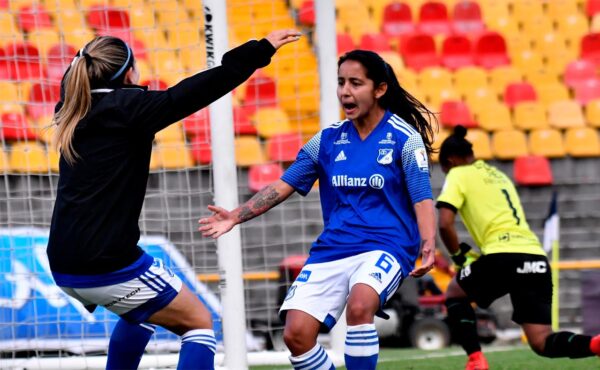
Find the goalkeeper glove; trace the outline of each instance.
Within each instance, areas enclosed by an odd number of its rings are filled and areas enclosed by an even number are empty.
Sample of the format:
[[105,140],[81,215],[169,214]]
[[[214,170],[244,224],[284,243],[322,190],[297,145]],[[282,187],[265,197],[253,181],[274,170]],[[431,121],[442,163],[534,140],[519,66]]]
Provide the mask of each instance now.
[[459,250],[455,253],[451,255],[452,260],[457,266],[457,267],[461,269],[469,265],[475,261],[480,257],[480,254],[472,249],[472,247],[466,243],[462,242],[459,246]]

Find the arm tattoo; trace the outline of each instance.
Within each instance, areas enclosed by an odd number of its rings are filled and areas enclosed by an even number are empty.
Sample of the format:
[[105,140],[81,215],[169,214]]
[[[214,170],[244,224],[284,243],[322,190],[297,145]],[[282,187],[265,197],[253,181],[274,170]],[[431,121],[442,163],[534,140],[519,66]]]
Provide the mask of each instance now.
[[273,185],[269,185],[262,189],[240,208],[239,217],[240,222],[245,222],[265,212],[281,202],[283,200]]

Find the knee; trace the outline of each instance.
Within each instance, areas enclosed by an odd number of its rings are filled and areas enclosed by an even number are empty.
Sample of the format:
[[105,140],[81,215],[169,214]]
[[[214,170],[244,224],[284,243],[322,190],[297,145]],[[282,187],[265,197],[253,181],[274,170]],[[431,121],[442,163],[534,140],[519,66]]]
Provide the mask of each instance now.
[[293,324],[286,324],[283,335],[283,339],[287,347],[294,353],[300,352],[310,346],[308,338],[312,337],[304,325],[297,324],[291,323]]
[[191,330],[200,329],[213,329],[213,325],[212,318],[209,313],[203,312],[193,313],[193,314],[182,317],[175,318],[176,323],[174,323],[173,327],[173,331],[178,334],[182,335]]
[[349,325],[356,325],[360,324],[371,323],[373,319],[377,307],[373,307],[373,305],[366,302],[362,300],[355,300],[351,302],[348,302],[346,315],[347,319]]
[[530,336],[527,339],[530,347],[537,355],[541,356],[545,356],[545,343],[546,337]]

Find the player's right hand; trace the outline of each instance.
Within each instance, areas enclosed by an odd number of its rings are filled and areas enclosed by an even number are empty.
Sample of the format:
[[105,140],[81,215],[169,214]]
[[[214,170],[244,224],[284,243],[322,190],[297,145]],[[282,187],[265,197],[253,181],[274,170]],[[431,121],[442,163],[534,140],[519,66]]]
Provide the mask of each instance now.
[[478,259],[481,255],[477,252],[468,244],[463,242],[458,246],[460,247],[459,251],[451,256],[453,261],[459,269],[461,269],[469,265]]
[[275,30],[270,33],[265,37],[273,46],[277,50],[282,46],[289,43],[299,40],[301,34],[299,31],[291,29],[286,29],[282,30]]
[[214,213],[210,217],[202,218],[197,222],[202,225],[198,230],[201,231],[203,236],[215,239],[232,229],[236,224],[235,219],[232,214],[232,213],[220,207],[209,205],[208,209]]

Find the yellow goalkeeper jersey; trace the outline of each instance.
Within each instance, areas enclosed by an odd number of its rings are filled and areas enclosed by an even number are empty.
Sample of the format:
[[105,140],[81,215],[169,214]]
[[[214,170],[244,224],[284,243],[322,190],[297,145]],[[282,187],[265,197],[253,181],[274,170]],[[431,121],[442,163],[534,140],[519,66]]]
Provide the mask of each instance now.
[[532,232],[526,220],[518,194],[512,182],[503,172],[481,160],[477,160],[473,163],[452,168],[447,175],[440,195],[437,200],[438,206],[444,203],[456,209],[459,213],[466,227],[483,254],[502,253],[524,253],[540,255],[545,255],[537,236]]

